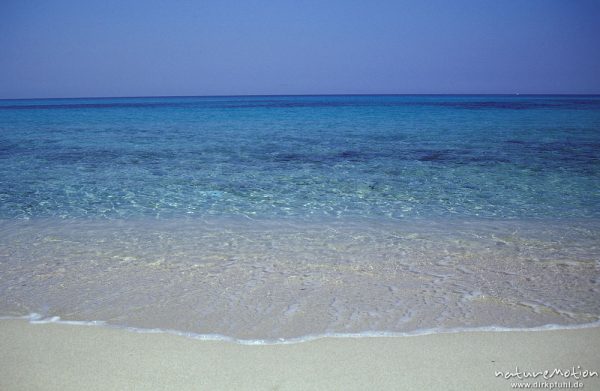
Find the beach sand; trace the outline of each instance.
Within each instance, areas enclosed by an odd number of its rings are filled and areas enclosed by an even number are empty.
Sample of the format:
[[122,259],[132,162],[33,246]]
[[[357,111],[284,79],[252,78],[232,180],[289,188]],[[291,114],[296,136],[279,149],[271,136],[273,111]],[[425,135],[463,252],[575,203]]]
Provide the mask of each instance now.
[[[283,345],[243,345],[219,341],[204,341],[165,334],[143,334],[112,328],[58,324],[31,324],[22,320],[1,320],[0,327],[1,362],[0,367],[0,390],[16,390],[401,390],[510,390],[513,381],[494,376],[496,371],[514,372],[517,365],[520,370],[539,371],[581,366],[581,370],[600,371],[600,328],[520,332],[475,332],[402,337],[326,338],[302,343]],[[600,389],[600,379],[595,377],[579,380],[587,390]],[[546,382],[576,382],[576,378],[556,376]],[[540,375],[536,381],[544,381]]]

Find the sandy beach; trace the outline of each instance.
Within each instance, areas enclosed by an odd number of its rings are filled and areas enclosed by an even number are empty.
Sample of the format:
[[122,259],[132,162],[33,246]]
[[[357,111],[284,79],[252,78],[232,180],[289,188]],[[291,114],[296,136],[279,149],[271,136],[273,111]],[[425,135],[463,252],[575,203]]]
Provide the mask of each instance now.
[[541,375],[529,382],[545,382],[555,384],[580,382],[589,390],[598,389],[600,382],[597,376],[584,378],[584,371],[600,371],[600,328],[523,332],[476,332],[405,337],[355,338],[328,338],[298,344],[249,346],[225,342],[196,340],[165,334],[142,334],[111,328],[57,324],[31,324],[21,320],[2,320],[0,324],[0,345],[2,349],[0,372],[0,390],[13,390],[275,390],[509,390],[518,377],[502,378],[506,372],[525,371],[538,372],[557,369],[571,370],[574,366],[579,378],[556,375],[546,380]]

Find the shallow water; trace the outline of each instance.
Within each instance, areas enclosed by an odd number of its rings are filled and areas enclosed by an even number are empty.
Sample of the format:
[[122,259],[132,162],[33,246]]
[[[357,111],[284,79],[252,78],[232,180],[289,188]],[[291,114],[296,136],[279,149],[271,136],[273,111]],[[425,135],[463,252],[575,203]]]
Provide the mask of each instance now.
[[314,97],[146,98],[0,101],[0,316],[21,316],[30,314],[79,321],[101,320],[113,325],[219,335],[246,340],[298,339],[308,335],[402,333],[494,327],[511,328],[584,325],[600,320],[600,97],[342,96]]
[[122,221],[45,219],[25,221],[3,221],[0,225],[4,251],[0,255],[1,312],[5,315],[24,315],[34,313],[70,320],[102,320],[114,325],[178,330],[200,334],[219,334],[241,339],[297,338],[305,335],[374,332],[416,332],[420,330],[483,327],[537,327],[549,324],[572,325],[598,321],[600,312],[600,221],[565,221],[557,228],[544,222],[447,220],[443,222],[323,221],[311,223],[276,220],[187,219]]

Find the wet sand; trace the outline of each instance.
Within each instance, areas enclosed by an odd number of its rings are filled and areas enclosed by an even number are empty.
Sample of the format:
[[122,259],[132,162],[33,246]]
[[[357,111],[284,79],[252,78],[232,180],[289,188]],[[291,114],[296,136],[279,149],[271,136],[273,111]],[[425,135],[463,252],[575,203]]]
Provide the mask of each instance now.
[[[555,368],[600,371],[600,328],[521,332],[478,332],[428,335],[408,337],[354,338],[326,338],[298,344],[249,346],[220,341],[203,341],[164,334],[142,334],[111,328],[57,324],[30,324],[22,320],[1,320],[0,325],[0,345],[2,349],[0,365],[0,389],[5,390],[158,390],[394,390],[510,390],[513,381],[494,376],[496,371],[514,372],[517,365],[520,370],[541,371]],[[533,381],[584,383],[584,389],[599,389],[600,381],[597,377],[577,380],[573,377],[555,376],[547,381],[539,377]]]

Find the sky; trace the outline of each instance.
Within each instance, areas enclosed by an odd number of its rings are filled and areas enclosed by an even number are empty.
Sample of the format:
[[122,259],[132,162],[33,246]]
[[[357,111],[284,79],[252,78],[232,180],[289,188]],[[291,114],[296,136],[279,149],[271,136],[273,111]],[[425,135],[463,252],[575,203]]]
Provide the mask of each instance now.
[[273,0],[269,1],[187,0],[0,0],[0,99],[24,98],[143,96],[311,94],[389,94],[468,93],[472,94],[515,93],[600,93],[600,0],[414,0],[357,0]]

